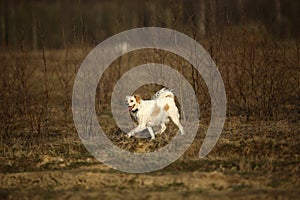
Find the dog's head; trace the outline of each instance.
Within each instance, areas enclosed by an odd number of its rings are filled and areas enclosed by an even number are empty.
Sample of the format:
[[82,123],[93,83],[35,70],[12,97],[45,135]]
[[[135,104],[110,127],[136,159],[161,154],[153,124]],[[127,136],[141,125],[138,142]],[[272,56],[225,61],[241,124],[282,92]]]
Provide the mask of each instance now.
[[128,107],[129,112],[130,111],[134,111],[137,110],[141,102],[141,97],[138,95],[134,95],[132,96],[126,96],[125,100]]

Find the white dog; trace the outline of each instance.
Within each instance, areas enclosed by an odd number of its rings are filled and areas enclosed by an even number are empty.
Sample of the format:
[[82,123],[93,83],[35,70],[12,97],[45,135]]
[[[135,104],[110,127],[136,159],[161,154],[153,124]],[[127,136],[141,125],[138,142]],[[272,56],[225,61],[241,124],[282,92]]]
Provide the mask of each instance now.
[[[180,116],[174,100],[174,94],[169,89],[163,88],[157,92],[151,100],[142,100],[139,95],[126,96],[126,104],[128,105],[128,109],[131,113],[137,119],[138,125],[137,127],[133,129],[128,133],[128,137],[134,136],[135,134],[144,130],[147,128],[151,136],[151,139],[154,139],[157,133],[162,134],[166,129],[165,123],[169,122],[169,116],[177,126],[183,136],[184,132],[183,128],[179,120]],[[161,125],[160,131],[154,133],[152,127]]]

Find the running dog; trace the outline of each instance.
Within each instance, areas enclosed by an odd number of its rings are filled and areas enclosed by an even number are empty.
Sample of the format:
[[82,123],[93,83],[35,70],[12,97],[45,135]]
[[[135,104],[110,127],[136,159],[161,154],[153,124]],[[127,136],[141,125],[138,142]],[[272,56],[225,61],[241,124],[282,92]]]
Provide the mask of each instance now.
[[[184,134],[183,126],[181,124],[179,120],[180,116],[174,100],[174,94],[170,89],[162,88],[153,96],[152,100],[143,100],[139,95],[127,96],[125,98],[128,109],[130,112],[136,119],[139,125],[128,133],[129,138],[137,133],[147,129],[151,135],[151,139],[155,139],[155,134],[161,134],[167,129],[165,124],[169,122],[169,117],[179,129],[182,135]],[[154,132],[152,128],[155,126],[159,126],[162,128],[158,132]]]

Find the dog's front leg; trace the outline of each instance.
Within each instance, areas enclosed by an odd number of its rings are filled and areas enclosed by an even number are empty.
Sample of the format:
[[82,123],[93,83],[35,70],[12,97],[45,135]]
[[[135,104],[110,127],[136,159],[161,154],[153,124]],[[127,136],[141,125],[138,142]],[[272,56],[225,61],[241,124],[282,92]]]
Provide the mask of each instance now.
[[131,138],[129,137],[136,135],[134,134],[142,131],[147,128],[145,127],[147,126],[142,125],[138,125],[137,127],[131,130],[128,134],[128,138]]
[[151,140],[155,139],[155,135],[152,128],[151,127],[147,127],[148,130],[151,136]]

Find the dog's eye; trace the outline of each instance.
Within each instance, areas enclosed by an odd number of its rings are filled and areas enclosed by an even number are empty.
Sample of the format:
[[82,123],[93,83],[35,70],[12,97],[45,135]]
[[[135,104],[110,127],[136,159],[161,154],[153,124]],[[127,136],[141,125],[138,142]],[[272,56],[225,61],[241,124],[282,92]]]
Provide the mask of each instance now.
[[132,103],[133,103],[133,100],[129,101]]

